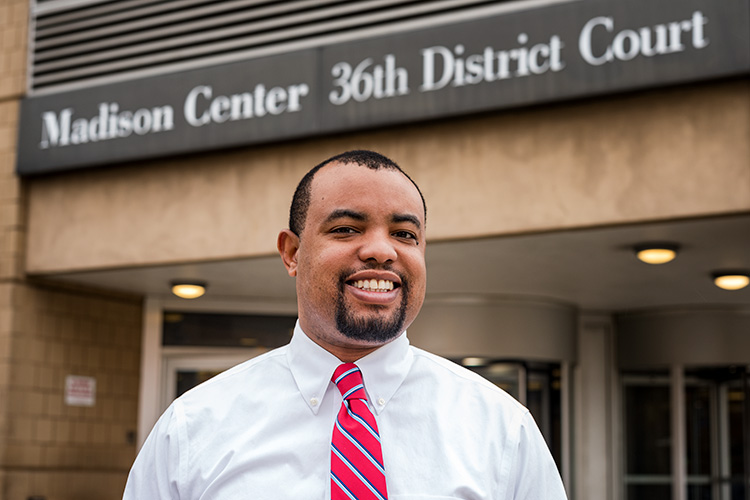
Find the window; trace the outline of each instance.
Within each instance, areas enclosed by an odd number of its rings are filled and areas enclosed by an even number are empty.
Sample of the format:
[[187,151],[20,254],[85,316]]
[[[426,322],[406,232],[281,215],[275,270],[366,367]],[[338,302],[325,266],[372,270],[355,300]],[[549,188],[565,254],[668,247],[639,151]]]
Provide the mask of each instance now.
[[162,346],[188,346],[274,348],[287,344],[291,338],[296,321],[296,316],[204,313],[189,312],[189,313],[165,311],[163,319]]
[[625,379],[623,408],[626,433],[625,454],[626,473],[625,478],[625,499],[630,500],[662,500],[671,498],[671,440],[669,378],[667,373],[653,373],[645,375],[631,375]]
[[[624,487],[626,500],[657,500],[674,498],[673,488],[679,488],[677,497],[689,500],[745,500],[745,490],[748,480],[746,458],[749,436],[743,430],[750,423],[745,404],[748,397],[748,375],[742,367],[692,368],[683,370],[680,377],[670,376],[667,372],[629,373],[623,375],[623,401],[625,440],[625,466]],[[676,408],[672,390],[682,391],[683,408]],[[683,463],[674,464],[675,452],[684,454],[684,471],[677,470]],[[675,417],[683,423],[679,431],[674,429]],[[682,477],[684,482],[675,484]]]

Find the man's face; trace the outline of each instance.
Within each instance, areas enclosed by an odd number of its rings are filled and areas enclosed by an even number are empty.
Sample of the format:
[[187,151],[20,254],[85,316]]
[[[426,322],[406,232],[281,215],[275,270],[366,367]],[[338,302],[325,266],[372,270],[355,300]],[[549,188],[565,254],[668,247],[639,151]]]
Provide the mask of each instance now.
[[398,171],[385,169],[373,170],[362,166],[331,164],[318,171],[312,181],[310,202],[304,228],[298,240],[290,232],[278,242],[296,243],[297,247],[287,265],[290,275],[296,276],[299,316],[302,329],[318,343],[330,350],[371,348],[380,346],[395,338],[414,320],[423,302],[426,284],[424,218],[424,210],[419,193],[409,180]]

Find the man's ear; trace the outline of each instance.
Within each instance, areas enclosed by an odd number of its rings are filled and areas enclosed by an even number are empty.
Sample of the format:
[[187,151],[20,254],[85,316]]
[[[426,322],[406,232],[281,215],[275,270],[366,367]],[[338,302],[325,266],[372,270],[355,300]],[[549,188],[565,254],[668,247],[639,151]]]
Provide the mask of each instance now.
[[277,247],[283,262],[289,275],[294,278],[297,274],[297,255],[300,244],[300,240],[298,236],[290,230],[286,229],[280,232],[277,241]]

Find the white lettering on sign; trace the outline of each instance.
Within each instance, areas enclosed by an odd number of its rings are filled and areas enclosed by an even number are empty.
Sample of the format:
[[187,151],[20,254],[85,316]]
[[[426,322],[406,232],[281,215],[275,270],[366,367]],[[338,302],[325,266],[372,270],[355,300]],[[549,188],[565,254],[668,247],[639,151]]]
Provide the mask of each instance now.
[[[42,126],[40,148],[45,149],[128,137],[133,134],[141,136],[152,133],[173,130],[175,126],[174,109],[169,105],[121,111],[117,102],[98,104],[99,114],[90,118],[76,117],[74,108],[66,108],[59,112],[46,111],[41,114]],[[270,115],[278,115],[288,112],[297,112],[301,110],[301,99],[309,94],[309,86],[304,83],[268,89],[262,84],[258,84],[253,91],[235,94],[228,96],[221,95],[214,97],[212,87],[205,85],[199,85],[190,90],[185,100],[183,108],[185,119],[191,126],[197,127],[212,123],[220,123]]]
[[[323,110],[320,100],[339,106],[406,96],[410,94],[410,71],[421,72],[421,83],[415,87],[419,93],[425,93],[562,72],[567,68],[563,52],[569,42],[558,34],[531,35],[520,31],[509,47],[500,49],[484,43],[472,47],[456,40],[420,48],[403,47],[403,52],[412,51],[408,60],[417,67],[399,67],[395,53],[360,55],[355,62],[337,61],[330,68],[330,86],[316,90],[310,109]],[[577,33],[580,59],[575,59],[577,64],[599,67],[609,64],[703,49],[710,44],[705,29],[710,20],[701,10],[676,16],[685,19],[635,27],[618,26],[615,17],[602,15],[588,19]],[[169,104],[122,111],[119,102],[102,102],[87,116],[80,116],[71,105],[62,105],[60,111],[42,111],[40,150],[98,142],[175,130],[176,125],[184,125]],[[212,85],[203,82],[193,86],[184,97],[182,108],[185,124],[196,128],[300,112],[303,108],[303,99],[311,94],[311,84],[303,82],[284,86],[269,86],[259,82],[249,89],[233,93],[217,93]],[[309,81],[318,82],[319,74],[306,75]],[[430,114],[431,110],[419,110],[416,114]],[[311,123],[316,123],[316,117],[304,117]],[[554,81],[543,83],[551,89]],[[440,112],[440,103],[433,106]],[[271,131],[270,135],[285,133]]]
[[301,98],[309,94],[309,86],[303,83],[285,87],[274,87],[269,90],[262,84],[257,84],[252,92],[245,92],[228,96],[220,95],[213,97],[213,90],[211,86],[201,85],[194,87],[188,94],[184,103],[184,115],[187,123],[194,127],[198,127],[211,123],[221,123],[271,115],[277,115],[287,112],[297,112],[301,110]]
[[408,71],[404,68],[396,67],[396,60],[394,54],[386,54],[384,58],[384,64],[373,65],[374,60],[370,58],[363,60],[354,67],[346,62],[338,62],[332,68],[331,73],[334,78],[333,84],[336,88],[329,93],[329,101],[335,105],[342,105],[352,99],[358,102],[363,102],[371,98],[380,99],[409,94],[408,81]]
[[[457,87],[512,78],[543,74],[549,71],[558,72],[564,68],[561,52],[564,45],[557,35],[552,36],[548,42],[527,46],[529,39],[527,34],[522,33],[517,36],[518,48],[497,51],[489,45],[481,53],[467,54],[463,44],[456,45],[453,50],[442,46],[429,47],[421,51],[423,64],[421,91],[432,91],[442,89],[450,83],[453,87]],[[442,67],[441,71],[435,70]]]
[[99,103],[99,114],[90,118],[74,118],[74,108],[63,109],[58,115],[54,112],[42,112],[42,136],[39,148],[46,149],[52,147],[83,144],[126,137],[134,133],[138,135],[144,135],[148,133],[165,131],[174,129],[174,112],[172,107],[167,105],[155,107],[150,109],[142,108],[135,111],[119,111],[119,103]]
[[68,375],[65,380],[65,404],[71,406],[94,406],[96,397],[96,379],[91,377]]
[[686,48],[683,33],[691,33],[690,42],[693,48],[698,49],[705,48],[710,43],[704,34],[704,26],[708,23],[708,19],[699,11],[695,11],[690,19],[634,29],[625,29],[618,32],[612,37],[603,52],[595,53],[591,43],[595,32],[613,33],[615,29],[614,18],[604,16],[593,18],[586,23],[579,36],[579,50],[583,59],[591,65],[597,66],[617,61],[629,61],[640,55],[647,57],[683,52]]

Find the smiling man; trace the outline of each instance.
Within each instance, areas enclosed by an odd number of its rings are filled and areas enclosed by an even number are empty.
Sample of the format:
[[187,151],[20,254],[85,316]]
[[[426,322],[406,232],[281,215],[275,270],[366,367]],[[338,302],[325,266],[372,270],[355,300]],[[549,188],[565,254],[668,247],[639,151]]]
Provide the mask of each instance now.
[[159,420],[135,462],[125,490],[125,499],[235,500],[240,498],[257,499],[384,500],[409,499],[488,499],[563,500],[566,495],[550,453],[529,412],[499,388],[466,369],[410,345],[405,332],[422,307],[426,286],[425,251],[426,204],[417,185],[390,159],[370,151],[351,151],[328,159],[310,171],[298,185],[291,206],[289,228],[280,232],[276,245],[289,275],[296,279],[299,318],[290,344],[248,361],[220,375],[178,398]]
[[278,239],[278,247],[289,274],[296,278],[300,327],[311,339],[343,361],[354,361],[398,337],[415,318],[422,304],[425,292],[425,205],[417,186],[389,159],[367,152],[352,152],[331,160],[305,177],[296,191],[290,213],[290,229],[282,231]]

